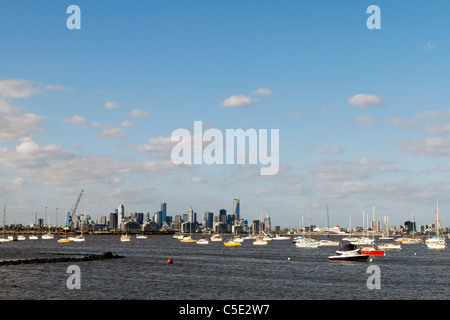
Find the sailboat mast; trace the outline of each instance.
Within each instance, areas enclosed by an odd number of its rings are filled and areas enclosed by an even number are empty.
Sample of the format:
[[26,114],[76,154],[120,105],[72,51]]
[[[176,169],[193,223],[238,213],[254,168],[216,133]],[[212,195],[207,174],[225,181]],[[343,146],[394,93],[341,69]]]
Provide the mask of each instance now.
[[439,238],[439,220],[438,216],[439,214],[438,203],[438,199],[435,201],[437,202],[436,207],[436,237]]

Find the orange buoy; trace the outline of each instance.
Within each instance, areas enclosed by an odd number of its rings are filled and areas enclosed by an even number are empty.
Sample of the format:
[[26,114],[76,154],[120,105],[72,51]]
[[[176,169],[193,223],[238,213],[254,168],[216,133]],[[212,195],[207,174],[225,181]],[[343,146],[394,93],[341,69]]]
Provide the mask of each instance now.
[[167,262],[167,264],[172,264],[173,262],[171,258],[169,258]]
[[132,241],[130,244],[133,245]]

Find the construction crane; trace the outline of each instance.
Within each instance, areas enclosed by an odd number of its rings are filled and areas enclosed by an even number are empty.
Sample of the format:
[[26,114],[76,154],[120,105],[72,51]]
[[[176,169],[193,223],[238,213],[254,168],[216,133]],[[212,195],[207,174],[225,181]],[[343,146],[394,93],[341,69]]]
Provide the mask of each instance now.
[[82,189],[76,201],[69,212],[67,213],[66,228],[65,226],[64,230],[70,230],[71,220],[72,222],[72,217],[75,216],[76,210],[77,208],[84,191],[84,189]]

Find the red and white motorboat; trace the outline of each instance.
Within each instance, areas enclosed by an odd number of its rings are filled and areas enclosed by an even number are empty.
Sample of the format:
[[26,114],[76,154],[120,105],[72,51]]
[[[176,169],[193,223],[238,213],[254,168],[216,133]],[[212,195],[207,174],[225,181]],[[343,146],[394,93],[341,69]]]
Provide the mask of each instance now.
[[361,254],[366,254],[374,256],[385,256],[385,250],[384,250],[380,248],[375,244],[371,245],[373,246],[367,247],[363,247],[361,250]]

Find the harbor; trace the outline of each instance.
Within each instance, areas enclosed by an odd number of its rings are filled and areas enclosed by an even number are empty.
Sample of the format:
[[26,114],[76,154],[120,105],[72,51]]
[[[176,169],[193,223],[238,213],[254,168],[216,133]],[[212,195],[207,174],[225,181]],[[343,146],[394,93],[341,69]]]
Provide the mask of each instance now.
[[[336,251],[337,247],[320,246],[314,249],[297,248],[291,240],[279,241],[272,240],[263,246],[252,245],[254,240],[245,239],[239,247],[227,247],[220,241],[213,241],[206,245],[200,245],[194,242],[181,242],[169,235],[154,235],[138,240],[134,234],[130,242],[121,242],[119,235],[86,235],[86,242],[59,243],[55,240],[17,241],[1,244],[2,260],[18,260],[76,255],[100,255],[106,251],[123,258],[104,260],[34,264],[0,265],[2,282],[0,299],[23,300],[33,299],[90,300],[142,299],[149,300],[293,300],[305,299],[332,300],[370,299],[391,300],[446,300],[450,295],[450,290],[444,276],[450,256],[448,250],[430,250],[424,244],[402,245],[402,250],[387,251],[385,256],[374,256],[366,262],[353,262],[329,261],[328,257]],[[81,290],[70,290],[66,287],[67,267],[74,264],[80,268],[82,283]],[[377,265],[381,271],[381,290],[369,290],[366,285],[368,277],[367,268],[371,265]],[[201,239],[203,235],[192,235],[193,240]],[[340,237],[330,236],[334,240],[340,241]]]

